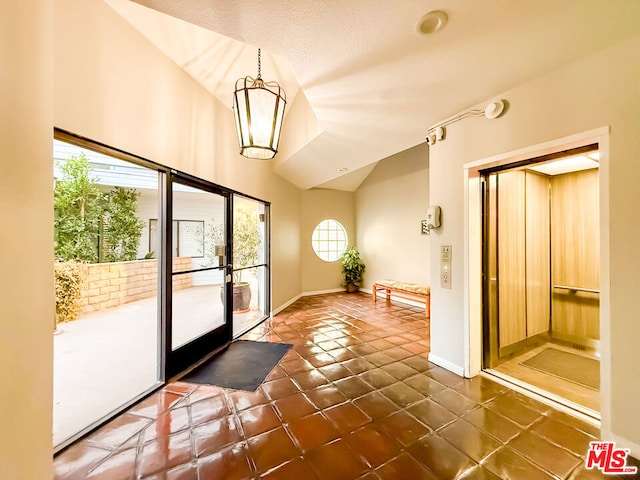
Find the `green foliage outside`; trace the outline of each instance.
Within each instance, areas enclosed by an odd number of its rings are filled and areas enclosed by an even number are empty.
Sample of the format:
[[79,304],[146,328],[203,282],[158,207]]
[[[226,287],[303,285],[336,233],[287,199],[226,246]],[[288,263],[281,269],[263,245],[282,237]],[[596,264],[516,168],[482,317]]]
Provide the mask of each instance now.
[[54,198],[55,257],[63,261],[75,260],[81,260],[93,263],[98,262],[98,246],[100,227],[102,220],[102,199],[103,195],[98,188],[97,183],[89,174],[91,169],[85,154],[71,158],[65,162],[60,162],[60,168],[64,177],[55,183]]
[[136,216],[137,204],[139,193],[132,189],[127,189],[120,187],[116,187],[105,196],[104,219],[101,254],[100,262],[114,262],[135,260],[140,239],[145,223]]
[[55,257],[63,261],[75,260],[93,263],[136,260],[138,245],[144,224],[136,215],[138,197],[139,193],[132,189],[114,187],[109,193],[103,193],[99,190],[96,179],[91,177],[90,166],[87,158],[83,153],[76,157],[72,157],[59,164],[63,176],[55,183],[54,201]]
[[[254,265],[258,262],[259,256],[260,237],[259,232],[259,219],[255,212],[251,212],[243,209],[239,209],[234,212],[233,252],[233,264],[234,268],[239,268]],[[234,272],[234,282],[237,283],[241,282],[242,274],[243,270]]]
[[358,250],[354,247],[350,246],[342,256],[342,271],[345,280],[342,286],[347,286],[351,285],[356,286],[361,286],[365,269],[365,265],[360,258]]
[[[241,209],[237,209],[234,213],[233,254],[233,268],[239,268],[249,266],[256,264],[259,260],[260,238],[259,219],[255,212],[253,212]],[[212,222],[207,224],[205,235],[205,257],[207,260],[207,266],[218,265],[215,253],[215,246],[225,244],[224,233],[224,228],[221,223],[217,223],[212,218]],[[242,280],[242,270],[234,272],[234,283],[240,283]]]
[[55,262],[54,266],[55,282],[56,310],[57,322],[64,322],[76,320],[79,316],[81,308],[80,305],[82,286],[84,282],[84,269],[82,264],[74,261],[67,262]]

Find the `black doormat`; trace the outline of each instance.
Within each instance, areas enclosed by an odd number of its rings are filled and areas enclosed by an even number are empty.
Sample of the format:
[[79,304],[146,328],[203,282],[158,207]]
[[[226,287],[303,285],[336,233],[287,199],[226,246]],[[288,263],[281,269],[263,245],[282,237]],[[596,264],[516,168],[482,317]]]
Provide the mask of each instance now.
[[524,365],[554,376],[597,390],[599,390],[600,384],[600,361],[554,348],[545,348],[544,350],[522,363]]
[[222,387],[248,391],[255,391],[265,378],[292,346],[291,344],[268,342],[261,342],[246,340],[238,340],[231,343],[227,349],[201,365],[180,379],[182,381],[201,384],[208,384]]

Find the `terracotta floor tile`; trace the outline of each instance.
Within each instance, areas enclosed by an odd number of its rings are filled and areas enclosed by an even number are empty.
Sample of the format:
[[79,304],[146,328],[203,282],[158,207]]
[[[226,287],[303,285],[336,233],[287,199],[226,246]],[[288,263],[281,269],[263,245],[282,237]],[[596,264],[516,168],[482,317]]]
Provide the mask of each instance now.
[[181,465],[177,467],[164,472],[159,473],[156,475],[149,476],[144,478],[144,480],[198,480],[197,466],[191,463],[189,464]]
[[216,452],[228,445],[236,443],[242,440],[243,436],[239,428],[238,421],[233,415],[230,415],[196,427],[193,431],[193,438],[195,445],[195,453],[197,457],[203,457]]
[[281,425],[280,417],[279,418],[271,405],[263,405],[240,412],[238,415],[246,438],[260,434],[273,429]]
[[144,444],[142,451],[138,454],[139,472],[141,476],[146,476],[170,469],[182,464],[188,463],[191,459],[195,457],[195,453],[192,448],[191,440],[189,430],[166,437],[162,437],[152,442]]
[[297,393],[297,394],[277,400],[275,404],[281,418],[287,422],[313,413],[318,409],[301,393]]
[[402,454],[377,469],[376,473],[380,479],[385,480],[407,479],[418,480],[439,480],[437,477],[407,453],[402,453]]
[[194,426],[209,422],[214,419],[223,417],[229,415],[231,412],[225,395],[219,395],[214,397],[200,400],[190,405],[192,422]]
[[397,382],[399,380],[381,368],[376,368],[371,370],[366,371],[360,374],[359,377],[370,385],[378,389],[383,388]]
[[329,418],[335,427],[342,433],[349,433],[371,421],[371,418],[355,405],[350,402],[345,402],[345,403],[334,406],[324,410],[324,414]]
[[334,357],[327,353],[317,353],[307,357],[307,361],[314,367],[317,368],[335,363],[336,361]]
[[351,371],[341,364],[340,363],[328,364],[330,365],[323,366],[318,369],[325,377],[331,381],[333,381],[353,375]]
[[317,370],[315,369],[310,371],[305,371],[297,373],[291,376],[291,378],[295,384],[299,387],[300,390],[309,390],[315,388],[319,386],[328,384],[329,380]]
[[294,394],[299,391],[295,384],[287,377],[266,382],[261,385],[261,387],[266,396],[271,400],[275,400],[289,396]]
[[380,420],[376,421],[375,424],[377,426],[389,436],[397,441],[406,447],[414,443],[432,431],[429,428],[404,411],[400,411]]
[[581,431],[567,425],[552,418],[545,417],[542,421],[531,428],[532,432],[546,439],[555,444],[562,446],[577,455],[584,456],[588,450],[589,446],[589,442],[597,440]]
[[498,395],[505,392],[506,388],[494,382],[491,382],[479,376],[451,387],[452,389],[477,403],[484,403],[494,398]]
[[424,399],[423,395],[407,385],[399,382],[382,389],[381,392],[382,393],[396,404],[402,408],[408,407],[410,405]]
[[554,478],[509,448],[503,447],[487,458],[482,466],[501,478],[525,478],[528,480],[548,480]]
[[462,474],[457,480],[502,480],[488,470],[480,466],[476,466],[469,469]]
[[354,376],[342,379],[341,379],[334,382],[334,385],[338,387],[343,394],[348,398],[353,399],[364,395],[372,391],[374,388],[369,385],[359,378],[359,377]]
[[188,397],[189,403],[194,403],[198,401],[214,397],[220,395],[224,395],[224,390],[220,387],[209,385],[199,385]]
[[[396,346],[389,349],[384,350],[384,353],[390,356],[396,360],[401,361],[408,358],[413,356],[414,354],[402,347]],[[422,371],[421,369],[416,371]],[[410,366],[412,365],[407,365]]]
[[188,407],[175,408],[164,413],[159,416],[158,419],[145,428],[143,434],[143,442],[147,443],[156,439],[161,438],[180,431],[189,428],[191,424],[191,415]]
[[492,400],[484,405],[486,408],[495,412],[503,416],[524,427],[526,427],[543,417],[542,413],[524,405],[517,399],[507,395],[503,394],[497,396]]
[[522,433],[510,441],[508,446],[529,460],[538,465],[548,472],[560,478],[565,478],[580,464],[585,462],[579,456],[570,453],[565,449],[550,442],[528,431],[523,431]]
[[298,456],[302,453],[294,444],[282,426],[278,428],[247,440],[250,454],[258,471],[264,473]]
[[111,454],[111,450],[90,446],[84,441],[70,447],[61,453],[55,460],[55,480],[63,480],[85,476],[89,469]]
[[314,413],[314,414],[299,418],[289,422],[287,428],[303,451],[307,451],[313,448],[329,442],[339,437],[339,432],[329,420],[319,412]]
[[458,384],[464,381],[463,378],[438,366],[433,366],[425,373],[429,376],[433,378],[440,383],[446,386],[450,387]]
[[472,411],[463,417],[465,420],[479,428],[501,442],[505,443],[522,431],[522,427],[513,422],[505,417],[485,408],[480,408]]
[[279,366],[289,375],[300,372],[310,370],[313,368],[313,365],[299,357],[293,360],[283,361],[280,362]]
[[454,413],[459,416],[464,415],[478,406],[478,404],[457,392],[451,389],[446,389],[430,397],[430,398]]
[[309,462],[322,480],[349,480],[357,478],[362,475],[367,471],[368,467],[355,451],[353,451],[345,440],[340,439],[336,441],[322,446],[312,450],[305,455],[305,459]]
[[341,363],[354,374],[358,374],[371,369],[375,367],[370,363],[363,358],[357,358],[357,357]]
[[438,434],[459,450],[475,461],[479,463],[485,458],[499,448],[501,444],[493,439],[476,427],[461,419],[459,419],[454,422],[441,429]]
[[128,413],[147,417],[153,419],[157,418],[162,413],[170,409],[176,403],[185,399],[185,395],[161,390],[150,396],[138,404],[129,409]]
[[365,358],[368,362],[378,367],[381,367],[389,364],[395,362],[394,358],[382,352],[379,351],[374,353],[366,355]]
[[409,377],[416,375],[419,372],[414,369],[401,362],[400,361],[388,364],[381,367],[382,369],[393,376],[399,380],[403,380]]
[[143,417],[126,413],[117,417],[102,428],[87,437],[87,441],[94,446],[100,446],[113,449],[118,448],[134,436],[139,435],[143,432],[143,430],[154,422],[149,418]]
[[396,441],[384,433],[375,424],[368,424],[358,429],[350,434],[347,440],[354,450],[358,452],[367,461],[368,465],[375,468],[388,461],[400,453],[401,445]]
[[397,411],[398,407],[385,396],[376,391],[354,400],[354,402],[359,408],[373,419],[379,419],[387,416]]
[[337,293],[303,298],[242,337],[263,341],[284,341],[294,344],[256,392],[247,392],[175,381],[55,457],[55,480],[89,478],[158,480],[271,479],[372,480],[406,478],[446,479],[547,478],[602,478],[584,469],[584,457],[589,441],[599,436],[598,429],[484,378],[464,379],[428,361],[430,323],[421,309],[398,304],[372,303],[370,295]]
[[309,464],[300,458],[297,458],[280,466],[261,476],[261,480],[318,480],[318,477]]
[[326,352],[331,356],[337,361],[340,362],[348,360],[356,357],[355,353],[347,348],[346,348],[336,341],[340,348],[336,348]]
[[[472,460],[443,439],[443,438],[435,434],[424,438],[408,448],[408,452],[416,459],[430,470],[439,479],[454,479],[477,464]],[[507,478],[524,479],[527,477],[505,477]]]
[[312,390],[305,392],[307,396],[318,409],[323,409],[344,402],[347,398],[338,388],[333,385],[325,385]]
[[229,398],[236,412],[239,412],[243,410],[268,403],[268,400],[260,387],[255,392],[237,391],[233,391],[229,394]]
[[407,411],[423,423],[431,428],[431,429],[436,430],[456,420],[458,417],[437,403],[429,399],[426,399],[410,406]]
[[[402,359],[403,363],[413,368],[419,372],[424,372],[433,366],[432,365],[425,356],[419,355],[414,355],[410,352],[413,356]],[[407,351],[407,346],[402,348]]]
[[135,448],[115,453],[111,455],[89,470],[88,474],[84,478],[94,480],[110,480],[115,478],[122,479],[134,479],[136,475],[135,467],[137,452]]
[[254,474],[248,456],[248,452],[242,444],[238,444],[206,457],[198,459],[197,463],[198,475],[198,479],[208,479],[243,480],[253,478]]

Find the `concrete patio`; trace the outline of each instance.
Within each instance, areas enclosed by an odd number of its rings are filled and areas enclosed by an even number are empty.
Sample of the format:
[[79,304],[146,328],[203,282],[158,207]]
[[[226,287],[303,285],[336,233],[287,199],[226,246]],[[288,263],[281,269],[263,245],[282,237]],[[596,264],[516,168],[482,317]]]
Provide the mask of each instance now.
[[[54,337],[54,409],[53,446],[57,445],[150,388],[159,383],[158,334],[159,336],[157,297],[152,297],[108,309],[82,315],[80,319],[59,325],[58,333]],[[173,298],[174,322],[174,346],[179,346],[198,336],[223,324],[219,285],[194,286],[174,293]],[[234,337],[263,317],[256,298],[252,302],[251,312],[233,315],[233,325]]]

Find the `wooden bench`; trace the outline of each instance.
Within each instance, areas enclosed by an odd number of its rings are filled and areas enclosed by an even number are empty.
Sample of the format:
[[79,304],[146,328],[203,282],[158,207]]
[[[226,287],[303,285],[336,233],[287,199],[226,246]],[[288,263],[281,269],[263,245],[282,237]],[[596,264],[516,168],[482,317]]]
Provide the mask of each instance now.
[[390,280],[383,280],[381,281],[377,281],[373,284],[372,293],[374,302],[377,302],[377,293],[380,291],[384,291],[386,295],[386,302],[389,303],[392,295],[398,297],[420,302],[425,304],[426,317],[430,317],[430,288],[428,287],[406,282],[401,282]]

